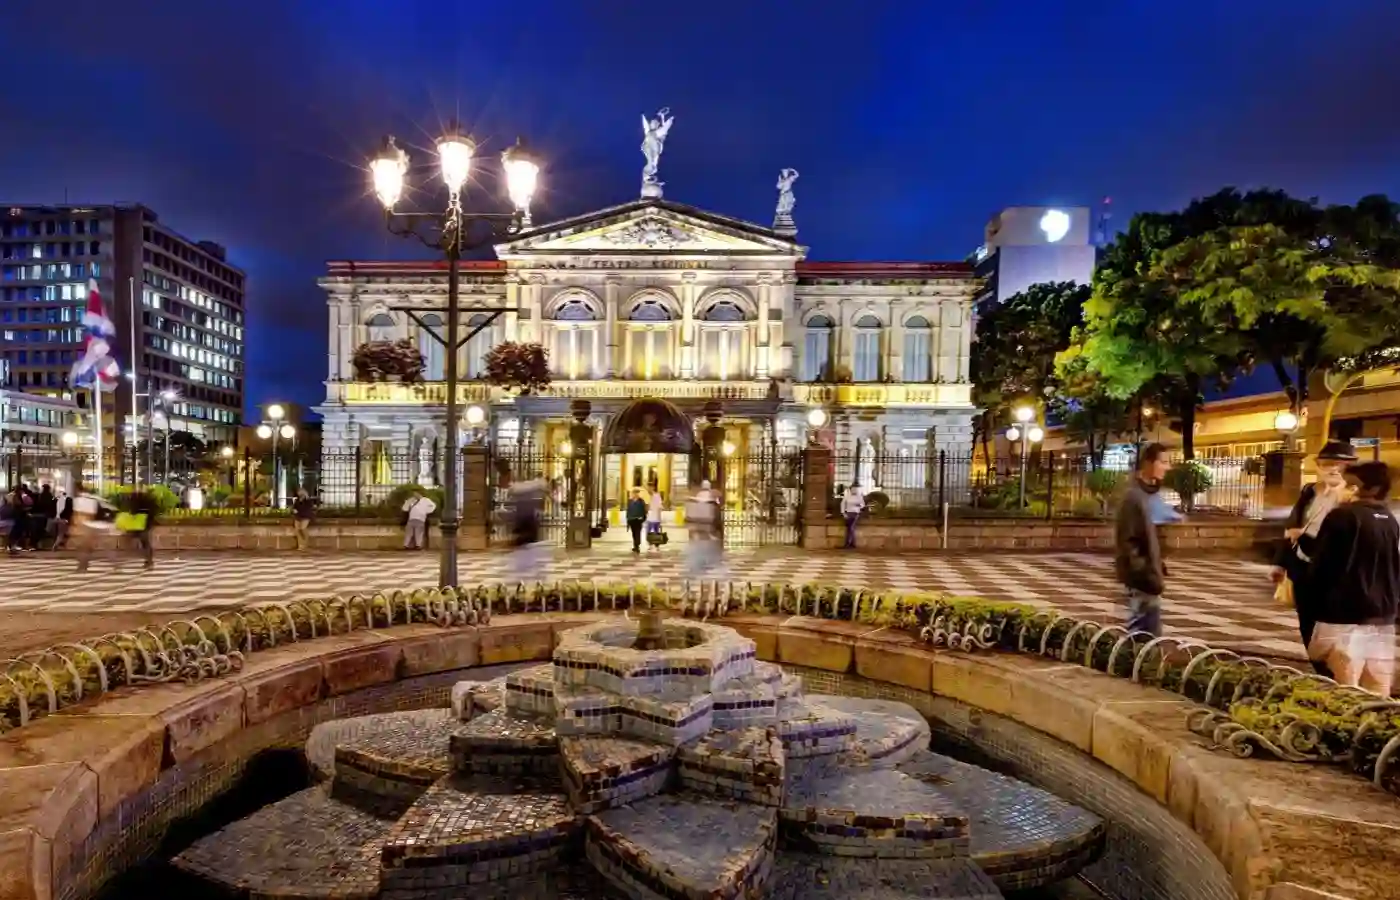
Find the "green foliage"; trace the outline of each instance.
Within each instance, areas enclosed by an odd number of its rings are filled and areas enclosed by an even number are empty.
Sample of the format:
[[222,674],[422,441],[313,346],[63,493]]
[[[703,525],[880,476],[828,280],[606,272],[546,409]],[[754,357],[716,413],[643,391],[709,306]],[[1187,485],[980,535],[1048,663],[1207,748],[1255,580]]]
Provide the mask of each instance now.
[[1186,460],[1171,466],[1163,480],[1163,485],[1179,495],[1183,509],[1189,511],[1194,505],[1194,497],[1210,489],[1213,483],[1212,474],[1206,466],[1197,460]]
[[102,490],[102,496],[120,509],[129,509],[132,495],[138,490],[143,490],[151,496],[155,502],[160,513],[168,513],[176,509],[179,505],[179,497],[169,489],[162,485],[150,485],[138,489],[128,485],[111,485]]
[[872,512],[878,514],[883,512],[890,506],[890,500],[889,495],[881,491],[874,491],[865,495],[865,499]]

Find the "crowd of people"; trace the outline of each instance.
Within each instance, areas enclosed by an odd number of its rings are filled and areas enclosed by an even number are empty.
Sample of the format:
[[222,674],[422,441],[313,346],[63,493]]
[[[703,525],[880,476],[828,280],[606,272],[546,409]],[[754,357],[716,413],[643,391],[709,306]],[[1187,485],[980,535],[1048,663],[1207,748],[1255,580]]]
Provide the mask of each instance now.
[[[1350,443],[1330,440],[1316,456],[1317,482],[1304,487],[1292,509],[1270,571],[1278,599],[1296,610],[1300,638],[1316,671],[1343,684],[1361,687],[1389,697],[1394,678],[1397,611],[1400,607],[1400,525],[1387,503],[1393,481],[1385,462],[1359,462]],[[1168,572],[1158,533],[1162,505],[1159,493],[1169,466],[1166,447],[1151,443],[1140,450],[1135,476],[1118,509],[1115,532],[1115,570],[1124,592],[1128,630],[1161,635],[1163,595],[1167,592]]]
[[39,551],[73,550],[79,571],[87,570],[95,550],[97,536],[104,532],[116,532],[139,552],[147,569],[154,567],[154,548],[152,537],[159,513],[159,504],[148,491],[138,490],[126,494],[118,505],[80,487],[72,494],[46,483],[35,489],[21,482],[0,496],[0,532],[10,555]]
[[0,500],[0,530],[5,533],[6,548],[12,554],[32,551],[61,549],[65,544],[73,513],[73,499],[62,490],[45,483],[36,492],[28,484],[20,483],[7,492]]

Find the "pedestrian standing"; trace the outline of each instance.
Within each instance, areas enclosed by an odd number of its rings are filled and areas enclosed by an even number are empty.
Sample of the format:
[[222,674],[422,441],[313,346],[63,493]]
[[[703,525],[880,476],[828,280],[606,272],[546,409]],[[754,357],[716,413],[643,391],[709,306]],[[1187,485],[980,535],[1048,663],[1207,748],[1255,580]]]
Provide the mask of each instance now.
[[309,527],[314,518],[316,502],[304,489],[299,489],[292,506],[295,550],[307,550],[309,543]]
[[640,553],[643,528],[648,515],[647,503],[641,498],[641,491],[640,487],[633,487],[631,496],[626,505],[625,516],[626,522],[632,538],[632,553]]
[[686,577],[695,580],[714,577],[722,564],[722,541],[718,528],[720,512],[719,498],[708,480],[703,480],[699,489],[685,506],[685,524],[688,531]]
[[31,515],[33,504],[33,498],[26,485],[21,484],[12,489],[5,499],[4,504],[7,510],[7,519],[11,523],[7,539],[7,549],[13,554],[29,549],[28,542],[31,536]]
[[67,547],[74,513],[74,499],[71,495],[60,492],[58,503],[59,512],[55,522],[54,550],[63,549]]
[[426,541],[427,518],[436,510],[436,503],[416,489],[403,505],[405,537],[404,542],[404,549],[424,549]]
[[48,539],[52,521],[56,519],[58,510],[57,501],[51,485],[46,483],[42,485],[40,492],[35,496],[31,516],[31,547],[36,550],[42,549],[44,542]]
[[1400,525],[1386,504],[1392,482],[1387,464],[1380,462],[1365,462],[1350,466],[1343,477],[1354,496],[1328,513],[1319,529],[1308,581],[1317,588],[1317,620],[1308,651],[1310,659],[1324,661],[1338,683],[1362,688],[1389,697],[1395,669],[1395,628],[1400,599]]
[[[1285,538],[1276,552],[1270,574],[1276,586],[1287,580],[1297,617],[1300,637],[1305,649],[1311,644],[1319,606],[1318,587],[1310,581],[1309,574],[1320,528],[1327,515],[1343,502],[1346,490],[1345,469],[1358,458],[1350,442],[1328,441],[1316,456],[1317,482],[1304,486],[1285,523]],[[1317,673],[1330,677],[1325,660],[1312,660]]]
[[[648,504],[647,525],[646,529],[650,546],[650,550],[659,552],[661,545],[663,500],[658,487],[652,487]],[[649,536],[653,534],[659,536],[654,539]]]
[[543,574],[541,555],[541,529],[548,486],[542,477],[536,475],[530,479],[512,484],[509,491],[513,573],[517,583],[524,584],[539,580]]
[[1115,569],[1118,580],[1123,585],[1127,610],[1127,629],[1131,632],[1146,632],[1156,636],[1161,636],[1161,604],[1166,574],[1154,514],[1154,497],[1159,491],[1169,466],[1166,448],[1157,442],[1141,448],[1135,473],[1119,507],[1115,527]]
[[841,504],[841,509],[846,522],[846,534],[843,549],[856,549],[856,529],[859,518],[865,508],[865,496],[858,483],[853,482],[842,497]]

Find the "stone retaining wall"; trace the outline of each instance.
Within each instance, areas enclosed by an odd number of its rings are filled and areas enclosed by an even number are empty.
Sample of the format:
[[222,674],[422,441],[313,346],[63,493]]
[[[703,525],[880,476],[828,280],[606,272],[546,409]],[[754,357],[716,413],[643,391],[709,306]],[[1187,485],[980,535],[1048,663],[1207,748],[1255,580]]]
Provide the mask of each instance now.
[[[1078,520],[954,519],[950,521],[947,545],[948,550],[1028,550],[1073,552],[1113,550],[1113,521]],[[1262,553],[1282,536],[1282,523],[1247,520],[1211,519],[1161,526],[1161,540],[1170,553],[1243,552]],[[880,516],[863,518],[858,526],[857,543],[861,549],[894,552],[921,552],[944,549],[943,532],[938,523],[928,519],[903,519]],[[810,549],[832,549],[841,547],[845,538],[845,522],[830,518],[818,524],[805,524],[802,545]]]
[[[427,625],[341,635],[279,647],[255,654],[241,673],[205,682],[120,689],[0,736],[0,900],[85,900],[110,876],[155,850],[169,825],[231,787],[253,754],[270,746],[295,746],[315,722],[399,706],[445,705],[447,688],[464,667],[547,659],[562,631],[599,618],[588,614],[501,616],[486,627],[443,630]],[[1224,866],[1240,900],[1378,899],[1391,897],[1400,877],[1400,807],[1393,797],[1340,770],[1239,759],[1210,750],[1184,727],[1187,700],[1074,665],[1036,657],[932,651],[905,633],[801,617],[730,616],[725,621],[756,641],[761,660],[869,679],[920,694],[933,694],[1032,728],[1119,774],[1197,833]]]
[[[253,521],[245,523],[220,519],[208,522],[174,520],[160,523],[153,532],[156,550],[221,550],[262,551],[291,550],[295,548],[293,526],[289,518],[282,521]],[[379,551],[402,549],[404,540],[403,529],[393,524],[342,523],[333,519],[314,522],[309,531],[310,549],[321,551]],[[473,525],[462,522],[458,536],[458,549],[470,551],[487,549],[489,540],[487,526],[480,524]],[[114,532],[97,536],[97,549],[110,549],[118,546],[120,538]],[[430,549],[440,546],[441,536],[434,525],[428,531],[427,542]]]

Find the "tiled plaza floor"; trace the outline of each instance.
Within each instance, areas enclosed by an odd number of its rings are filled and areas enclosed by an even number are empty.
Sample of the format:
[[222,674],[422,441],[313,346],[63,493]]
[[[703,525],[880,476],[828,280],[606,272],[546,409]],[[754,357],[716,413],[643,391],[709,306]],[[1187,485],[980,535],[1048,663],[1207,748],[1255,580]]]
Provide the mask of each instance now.
[[[109,560],[96,560],[88,573],[76,573],[72,558],[39,553],[0,558],[0,632],[21,627],[26,614],[90,616],[96,614],[172,614],[192,609],[230,607],[245,603],[436,585],[438,564],[437,553],[403,553],[242,555],[238,554],[190,554],[160,557],[154,572],[142,572],[138,559],[126,558],[118,571]],[[916,557],[804,552],[791,547],[728,553],[728,576],[737,581],[821,582],[880,588],[925,589],[1056,606],[1074,616],[1112,621],[1122,617],[1110,557],[1084,554],[984,555]],[[1265,566],[1254,562],[1213,559],[1172,559],[1164,614],[1167,632],[1188,634],[1211,643],[1274,657],[1302,657],[1292,613],[1273,604]],[[572,555],[554,551],[542,579],[679,581],[684,566],[679,548],[638,556],[611,547]],[[463,554],[460,564],[461,581],[498,581],[512,578],[511,558],[505,553]]]

